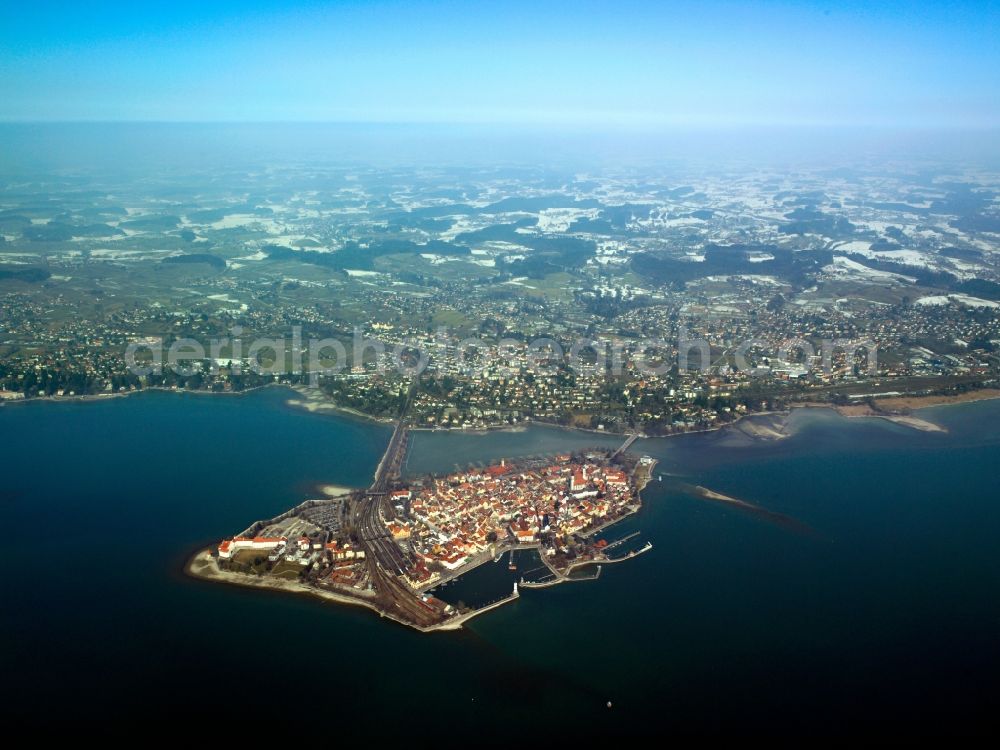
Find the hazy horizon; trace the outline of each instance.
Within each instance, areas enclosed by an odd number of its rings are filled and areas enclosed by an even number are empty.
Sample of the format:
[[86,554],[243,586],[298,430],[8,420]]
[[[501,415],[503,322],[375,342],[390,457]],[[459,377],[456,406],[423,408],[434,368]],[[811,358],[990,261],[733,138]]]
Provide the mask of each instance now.
[[172,170],[222,168],[308,163],[314,165],[533,166],[588,170],[681,166],[708,169],[750,168],[754,166],[827,168],[895,166],[1000,169],[1000,130],[861,128],[694,128],[626,129],[491,126],[462,124],[252,123],[69,122],[65,123],[0,123],[0,138],[7,148],[0,149],[0,171],[10,174],[95,168],[139,172],[167,167]]

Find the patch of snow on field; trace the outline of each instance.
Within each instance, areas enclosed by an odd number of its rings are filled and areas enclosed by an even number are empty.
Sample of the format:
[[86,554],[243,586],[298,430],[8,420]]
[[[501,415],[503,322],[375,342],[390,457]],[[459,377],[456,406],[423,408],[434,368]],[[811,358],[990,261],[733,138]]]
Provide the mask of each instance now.
[[530,289],[536,289],[537,287],[525,283],[529,278],[525,276],[523,277],[517,277],[504,282],[502,283],[506,284],[519,286]]
[[492,225],[493,222],[484,220],[477,217],[459,216],[454,219],[454,224],[448,229],[440,233],[439,239],[446,241],[450,241],[455,239],[460,234],[477,230]]
[[885,221],[858,219],[852,222],[861,229],[868,229],[876,232],[880,234],[885,234],[886,230],[893,227],[906,229],[910,226],[900,221]]
[[379,276],[380,273],[376,271],[353,269],[345,269],[346,273],[351,277],[368,277]]
[[270,218],[265,218],[252,214],[229,214],[222,219],[208,224],[213,230],[221,230],[252,226],[252,227],[259,228],[271,234],[281,234],[284,230],[284,226]]
[[524,259],[532,250],[524,245],[502,241],[490,241],[483,244],[483,247],[495,252],[510,253],[519,253],[518,257],[508,256],[508,260],[517,260]]
[[538,213],[537,229],[542,232],[566,232],[572,223],[580,218],[596,218],[599,213],[598,209],[552,208],[554,209],[544,209]]
[[926,268],[930,268],[934,267],[933,258],[932,257],[918,251],[901,249],[902,250],[869,250],[857,253],[869,258],[884,260],[914,266],[918,266]]
[[952,267],[951,272],[963,280],[976,278],[982,274],[986,269],[985,265],[971,263],[949,258],[948,260]]
[[785,285],[773,276],[756,274],[733,274],[731,275],[721,275],[704,277],[703,281],[714,283],[727,282],[731,280],[743,280],[755,284],[759,284],[771,286],[783,286]]
[[639,220],[629,223],[645,229],[658,228],[666,229],[668,228],[689,227],[706,226],[708,222],[698,218],[692,217],[669,218],[663,217],[652,217],[647,220]]
[[864,254],[868,252],[872,243],[868,241],[856,240],[852,240],[836,246],[834,250],[850,253],[855,253]]
[[260,250],[250,255],[235,257],[234,260],[239,261],[259,261],[267,259],[268,255],[264,252]]
[[920,298],[915,303],[922,306],[929,306],[946,305],[951,303],[960,304],[970,307],[995,308],[1000,308],[1000,303],[963,294],[952,294],[948,295],[937,295]]
[[302,243],[306,241],[316,241],[314,238],[303,235],[281,235],[270,237],[266,240],[266,244],[284,247],[293,250],[305,249],[318,252],[331,252],[340,248],[309,247],[303,248]]
[[842,256],[835,256],[832,265],[825,266],[822,270],[832,276],[848,278],[852,277],[870,280],[874,279],[900,282],[915,283],[915,279],[899,274],[872,269]]
[[133,261],[152,260],[161,259],[167,256],[181,254],[171,250],[136,250],[101,248],[90,250],[90,258],[101,260],[122,261],[126,260]]

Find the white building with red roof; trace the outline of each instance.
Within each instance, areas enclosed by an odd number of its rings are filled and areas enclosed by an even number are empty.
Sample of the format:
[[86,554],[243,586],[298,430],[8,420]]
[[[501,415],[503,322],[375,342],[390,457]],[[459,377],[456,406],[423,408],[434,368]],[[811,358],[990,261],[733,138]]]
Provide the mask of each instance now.
[[266,550],[273,550],[288,543],[286,537],[258,537],[253,538],[243,537],[236,537],[231,540],[225,540],[220,543],[218,547],[219,559],[229,559],[238,552],[245,549]]

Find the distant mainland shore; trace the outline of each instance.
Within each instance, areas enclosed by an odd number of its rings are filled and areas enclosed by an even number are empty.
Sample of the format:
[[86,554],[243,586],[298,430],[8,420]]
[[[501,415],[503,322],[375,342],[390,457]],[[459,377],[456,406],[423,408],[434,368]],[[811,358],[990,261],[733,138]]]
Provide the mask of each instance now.
[[[764,440],[779,439],[785,436],[782,423],[765,426],[752,426],[754,421],[764,417],[787,416],[795,409],[814,408],[830,409],[847,418],[870,418],[881,419],[924,432],[948,432],[945,428],[931,421],[911,414],[911,412],[938,406],[967,403],[1000,398],[1000,388],[981,388],[954,394],[886,395],[848,404],[836,404],[824,401],[804,401],[791,403],[783,410],[750,412],[730,422],[661,435],[638,433],[641,438],[673,437],[686,434],[713,432],[734,427],[750,437]],[[301,385],[273,382],[238,391],[211,391],[154,386],[125,392],[55,396],[40,396],[0,401],[0,406],[40,402],[56,403],[101,401],[149,392],[157,392],[198,395],[243,396],[268,388],[286,388],[299,396],[285,400],[288,406],[312,413],[337,415],[390,426],[394,420],[368,414],[360,410],[335,403],[318,389]],[[541,426],[575,432],[610,435],[634,433],[638,431],[601,430],[573,425],[565,425],[526,417],[522,424],[501,424],[472,427],[411,427],[411,431],[452,432],[472,435],[496,432],[520,432],[531,426]]]

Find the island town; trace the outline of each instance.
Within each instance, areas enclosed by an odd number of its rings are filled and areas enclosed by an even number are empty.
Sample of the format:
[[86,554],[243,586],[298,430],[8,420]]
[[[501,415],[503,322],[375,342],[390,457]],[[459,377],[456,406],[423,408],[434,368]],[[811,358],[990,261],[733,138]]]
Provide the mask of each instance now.
[[[636,535],[614,541],[599,537],[609,527],[641,509],[640,491],[649,480],[656,461],[628,453],[633,437],[617,450],[598,449],[470,467],[444,475],[401,480],[396,473],[406,449],[406,425],[399,423],[370,489],[305,502],[273,519],[256,522],[245,531],[193,556],[186,570],[197,578],[311,594],[328,600],[365,606],[401,623],[423,630],[456,629],[470,618],[520,597],[520,588],[538,588],[597,576],[601,565],[628,559],[652,548],[651,543],[625,550],[622,544]],[[479,607],[442,600],[434,592],[482,565],[497,564],[508,554],[510,570],[516,570],[515,553],[533,552],[533,575],[514,578],[513,588],[502,597]],[[589,576],[572,575],[579,568],[597,570]]]

